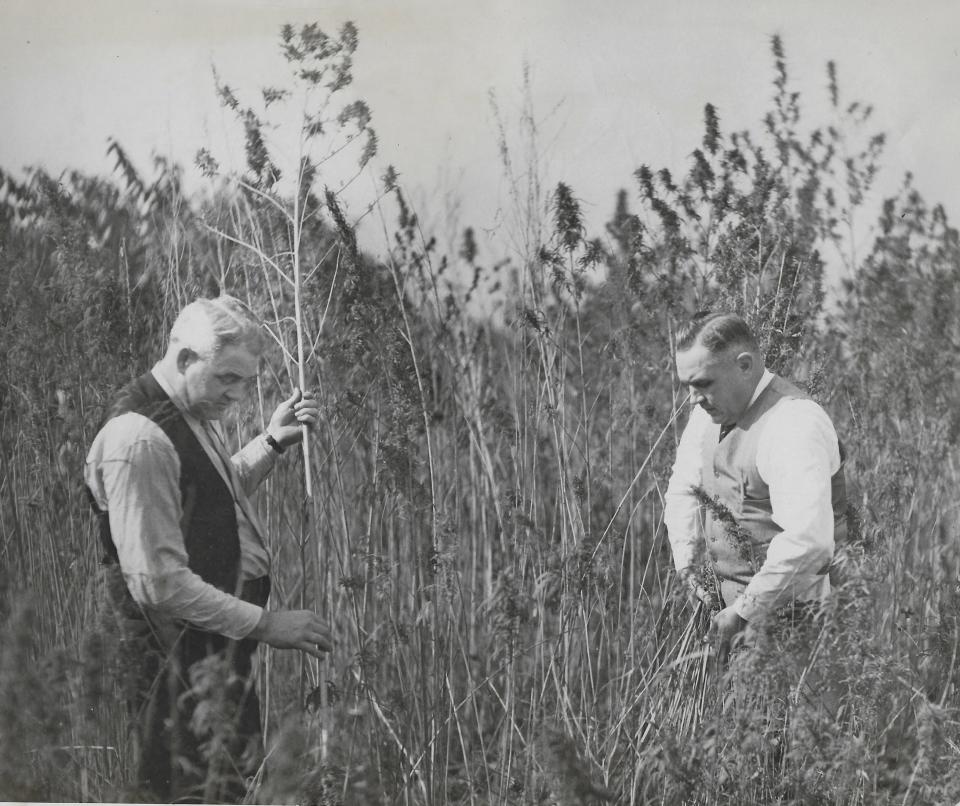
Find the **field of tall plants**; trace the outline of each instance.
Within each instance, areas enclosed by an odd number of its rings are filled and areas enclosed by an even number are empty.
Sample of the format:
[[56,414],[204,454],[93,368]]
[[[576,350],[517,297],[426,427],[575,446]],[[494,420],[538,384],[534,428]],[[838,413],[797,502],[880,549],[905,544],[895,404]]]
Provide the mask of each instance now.
[[[124,801],[132,777],[133,733],[121,701],[131,662],[104,594],[98,540],[82,482],[83,459],[115,390],[158,360],[177,310],[198,295],[234,294],[263,316],[270,341],[257,390],[227,423],[238,445],[260,431],[277,402],[299,384],[316,391],[323,411],[307,450],[281,462],[258,497],[273,556],[273,606],[317,608],[335,625],[336,647],[324,662],[264,647],[258,657],[267,760],[250,788],[249,802],[331,804],[952,804],[960,801],[960,473],[955,446],[960,435],[960,242],[942,207],[929,204],[906,176],[900,193],[877,204],[872,192],[885,147],[865,102],[844,98],[832,63],[824,71],[830,118],[811,122],[791,84],[782,42],[773,38],[770,113],[749,130],[728,131],[709,102],[682,173],[640,164],[614,200],[603,232],[588,232],[575,189],[542,172],[539,120],[527,85],[517,121],[496,114],[507,209],[489,243],[464,226],[458,246],[446,253],[391,167],[360,207],[353,191],[376,161],[375,113],[352,91],[351,67],[359,33],[348,23],[335,34],[311,25],[279,34],[291,81],[283,87],[235,88],[219,75],[216,90],[247,156],[243,169],[222,169],[215,152],[197,152],[204,189],[187,194],[182,167],[157,157],[149,172],[139,172],[120,143],[111,143],[112,176],[0,173],[0,799]],[[704,640],[707,616],[688,602],[675,577],[663,519],[663,495],[688,405],[672,369],[672,337],[679,322],[706,306],[738,311],[757,329],[770,368],[800,383],[830,412],[846,450],[851,504],[841,583],[819,623],[771,626],[719,668]],[[215,744],[215,709],[196,727]]]

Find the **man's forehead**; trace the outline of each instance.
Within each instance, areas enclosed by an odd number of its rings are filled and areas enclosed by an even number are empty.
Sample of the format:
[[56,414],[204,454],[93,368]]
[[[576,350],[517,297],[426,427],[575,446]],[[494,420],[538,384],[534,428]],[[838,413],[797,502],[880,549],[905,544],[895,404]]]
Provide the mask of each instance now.
[[716,367],[722,364],[725,356],[721,353],[713,353],[697,342],[689,348],[676,353],[676,364],[678,377],[683,380],[704,376]]
[[234,345],[226,345],[211,358],[211,366],[214,372],[221,374],[231,373],[244,376],[257,374],[260,357],[242,346]]

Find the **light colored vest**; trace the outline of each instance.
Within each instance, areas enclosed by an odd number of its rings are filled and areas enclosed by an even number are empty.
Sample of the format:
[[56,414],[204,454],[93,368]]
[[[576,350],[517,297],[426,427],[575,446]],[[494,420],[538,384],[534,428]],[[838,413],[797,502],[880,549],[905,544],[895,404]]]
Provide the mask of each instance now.
[[[776,406],[786,399],[810,399],[806,393],[776,375],[728,434],[720,442],[711,428],[702,445],[703,457],[702,487],[715,503],[702,503],[706,548],[719,582],[724,601],[728,606],[740,594],[764,562],[770,541],[783,530],[773,521],[769,487],[759,475],[756,460],[759,439],[763,426]],[[841,466],[831,479],[835,544],[841,544],[846,534],[846,492],[841,448]],[[825,575],[830,570],[828,564],[817,573]]]

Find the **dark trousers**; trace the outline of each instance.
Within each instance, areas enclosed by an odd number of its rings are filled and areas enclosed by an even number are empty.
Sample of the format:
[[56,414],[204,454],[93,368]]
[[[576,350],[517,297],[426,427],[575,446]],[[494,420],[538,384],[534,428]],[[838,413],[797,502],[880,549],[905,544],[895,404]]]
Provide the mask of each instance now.
[[[258,643],[252,640],[232,641],[225,637],[178,625],[164,624],[154,617],[146,617],[129,596],[120,577],[121,591],[115,583],[109,587],[121,622],[121,634],[127,661],[127,701],[139,738],[136,799],[148,802],[241,803],[247,791],[246,778],[254,774],[263,758],[259,703],[253,677],[253,657]],[[267,577],[245,582],[240,598],[262,606],[267,602],[270,585]]]

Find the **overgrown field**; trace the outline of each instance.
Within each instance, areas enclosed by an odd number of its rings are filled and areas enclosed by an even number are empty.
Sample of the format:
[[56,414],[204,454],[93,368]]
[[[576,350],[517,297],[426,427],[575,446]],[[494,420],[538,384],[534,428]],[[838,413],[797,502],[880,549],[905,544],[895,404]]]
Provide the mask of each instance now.
[[[311,494],[306,496],[304,455],[284,460],[259,496],[274,555],[274,605],[316,607],[336,624],[337,648],[324,663],[264,648],[259,657],[269,759],[250,801],[343,804],[937,804],[960,801],[960,561],[957,385],[960,349],[960,243],[942,208],[928,204],[910,184],[876,211],[867,201],[884,149],[864,105],[842,100],[832,66],[827,68],[832,120],[805,121],[776,39],[771,114],[753,131],[726,133],[710,105],[684,175],[639,166],[602,233],[586,232],[574,190],[540,174],[537,117],[528,96],[520,124],[502,120],[501,166],[512,200],[490,255],[468,227],[450,255],[421,226],[391,169],[364,211],[345,207],[340,184],[368,168],[376,149],[371,110],[349,92],[355,29],[328,36],[310,27],[284,31],[281,44],[292,73],[290,87],[245,94],[220,83],[220,101],[236,114],[249,165],[243,173],[223,172],[207,151],[197,156],[211,180],[204,194],[186,196],[179,167],[157,160],[151,177],[139,175],[118,143],[114,178],[0,174],[0,647],[0,799],[121,801],[132,774],[130,728],[120,703],[127,657],[101,590],[98,543],[82,485],[83,458],[115,389],[154,363],[178,308],[199,294],[232,293],[261,313],[274,337],[256,394],[229,425],[239,442],[257,433],[277,401],[302,379],[322,400],[323,416],[309,446]],[[662,516],[664,491],[687,407],[672,370],[671,333],[688,314],[708,305],[738,310],[761,332],[769,367],[803,383],[831,413],[847,451],[853,502],[844,581],[818,627],[773,625],[720,671],[711,664],[703,614],[692,610],[676,586]],[[354,224],[362,216],[383,229],[380,259],[358,248]],[[268,125],[286,103],[308,111],[293,130]],[[876,218],[869,248],[854,250],[855,222]],[[825,298],[824,273],[840,273],[842,291]]]

